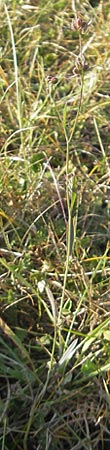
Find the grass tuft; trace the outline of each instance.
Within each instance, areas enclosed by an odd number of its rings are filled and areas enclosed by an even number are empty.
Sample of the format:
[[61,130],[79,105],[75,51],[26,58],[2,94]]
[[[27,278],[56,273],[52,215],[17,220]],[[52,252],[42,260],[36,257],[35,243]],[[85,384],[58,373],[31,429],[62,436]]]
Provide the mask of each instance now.
[[21,0],[11,0],[0,3],[1,22],[0,75],[1,96],[0,101],[1,119],[0,178],[0,355],[0,446],[1,450],[108,450],[110,442],[110,318],[109,310],[110,272],[110,210],[109,192],[110,174],[109,166],[110,154],[110,132],[109,117],[110,99],[109,46],[110,22],[109,1],[81,1],[49,0],[45,3],[41,0],[30,0],[25,3]]

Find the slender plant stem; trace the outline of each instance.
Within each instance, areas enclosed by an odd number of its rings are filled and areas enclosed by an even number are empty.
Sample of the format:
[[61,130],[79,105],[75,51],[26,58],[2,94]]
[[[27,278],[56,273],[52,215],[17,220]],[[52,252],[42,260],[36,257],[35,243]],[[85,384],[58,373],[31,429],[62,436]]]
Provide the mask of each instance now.
[[13,54],[14,70],[15,78],[16,92],[17,104],[18,120],[20,131],[22,128],[21,111],[21,106],[20,95],[19,86],[18,69],[17,58],[16,54],[16,50],[14,36],[13,29],[12,27],[10,18],[8,10],[6,4],[4,3],[5,12],[6,14],[9,28],[11,37],[12,48]]
[[81,77],[81,82],[80,99],[78,109],[74,123],[71,133],[69,138],[68,138],[66,130],[64,130],[65,132],[65,136],[67,145],[66,160],[66,193],[68,212],[68,218],[67,237],[67,249],[66,262],[66,266],[65,270],[63,287],[61,300],[60,305],[59,313],[58,318],[58,325],[60,322],[61,314],[64,301],[66,285],[67,281],[68,272],[70,260],[71,239],[71,237],[72,233],[73,235],[73,231],[72,229],[73,225],[72,214],[73,212],[71,207],[71,203],[69,189],[68,177],[69,173],[69,145],[73,136],[75,132],[78,119],[81,108],[83,95],[83,71]]

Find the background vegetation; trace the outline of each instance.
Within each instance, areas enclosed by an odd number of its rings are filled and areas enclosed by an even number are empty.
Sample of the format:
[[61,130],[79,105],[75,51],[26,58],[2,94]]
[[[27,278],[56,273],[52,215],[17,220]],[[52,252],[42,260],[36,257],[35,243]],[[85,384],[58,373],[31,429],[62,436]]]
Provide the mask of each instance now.
[[110,288],[110,217],[109,213],[110,171],[109,167],[110,147],[110,1],[30,0],[9,0],[0,2],[1,25],[0,71],[1,103],[0,206],[0,393],[0,449],[5,450],[103,450],[108,449],[110,444],[110,304],[109,296]]

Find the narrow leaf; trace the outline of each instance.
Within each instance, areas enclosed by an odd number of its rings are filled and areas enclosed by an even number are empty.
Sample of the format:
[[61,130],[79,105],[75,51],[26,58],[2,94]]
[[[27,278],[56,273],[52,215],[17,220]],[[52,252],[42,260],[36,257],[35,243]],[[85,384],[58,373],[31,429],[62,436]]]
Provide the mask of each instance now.
[[1,317],[0,320],[0,327],[2,330],[12,341],[18,348],[23,356],[23,358],[24,356],[31,367],[31,368],[34,372],[35,369],[32,361],[27,351],[18,337],[13,331],[6,323],[6,321],[5,323]]

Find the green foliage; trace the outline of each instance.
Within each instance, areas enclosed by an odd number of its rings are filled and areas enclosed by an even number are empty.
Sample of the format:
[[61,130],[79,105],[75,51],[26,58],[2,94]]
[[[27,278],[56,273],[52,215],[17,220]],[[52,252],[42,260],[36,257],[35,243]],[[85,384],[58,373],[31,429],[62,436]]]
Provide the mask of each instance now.
[[110,180],[109,165],[110,161],[109,148],[110,133],[109,116],[110,94],[109,59],[109,2],[54,0],[23,1],[9,0],[0,3],[1,22],[0,77],[1,96],[0,103],[1,116],[0,183],[0,449],[5,450],[51,450],[61,450],[73,448],[89,450],[98,448],[100,437],[104,443],[104,429],[109,432],[110,424],[109,413],[110,401],[109,396],[110,374],[110,321],[109,316],[110,264],[109,184]]
[[39,152],[38,153],[33,155],[30,160],[30,162],[32,166],[32,170],[36,173],[38,172],[41,167],[41,163],[43,162],[44,158],[44,157],[43,153]]

